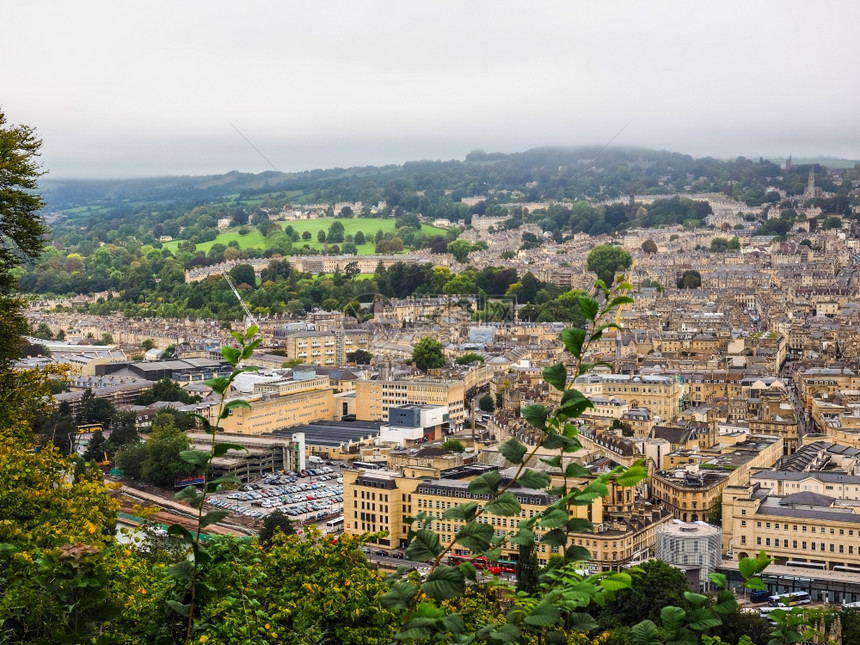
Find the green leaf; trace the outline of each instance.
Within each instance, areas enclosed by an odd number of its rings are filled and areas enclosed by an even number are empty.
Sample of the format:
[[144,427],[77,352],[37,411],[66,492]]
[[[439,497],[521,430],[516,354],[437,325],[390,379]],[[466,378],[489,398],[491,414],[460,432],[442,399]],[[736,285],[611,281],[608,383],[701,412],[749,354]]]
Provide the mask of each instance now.
[[695,608],[702,607],[708,599],[708,597],[704,595],[691,592],[685,590],[684,596],[687,601],[691,606]]
[[576,494],[575,498],[577,502],[589,502],[608,495],[608,488],[601,482],[597,481],[593,481]]
[[544,601],[535,607],[529,615],[525,617],[524,622],[529,625],[542,626],[550,625],[556,623],[560,618],[560,613],[557,607],[548,601]]
[[218,394],[223,395],[226,391],[229,386],[230,382],[227,377],[218,377],[204,381],[204,384],[211,388],[215,392]]
[[565,469],[565,477],[591,477],[595,474],[580,464],[574,462],[570,462]]
[[725,575],[720,573],[710,573],[708,576],[709,580],[715,584],[718,588],[723,589],[727,589],[727,580]]
[[579,612],[569,612],[566,617],[565,627],[570,631],[585,633],[597,629],[599,625],[590,614]]
[[503,444],[499,446],[499,450],[504,457],[512,464],[521,464],[523,457],[527,452],[527,448],[515,438],[511,438]]
[[561,339],[567,350],[577,358],[581,358],[582,354],[582,348],[587,334],[586,330],[578,328],[567,328],[561,332]]
[[210,511],[203,516],[200,521],[200,528],[202,528],[221,521],[228,515],[229,515],[229,511],[222,509]]
[[613,298],[605,309],[608,311],[620,305],[629,304],[634,304],[635,301],[631,296],[617,296]]
[[550,477],[544,472],[530,469],[526,469],[516,480],[517,483],[524,488],[539,490],[543,489],[550,485],[551,481]]
[[748,589],[753,590],[763,590],[767,588],[765,584],[760,577],[756,576],[747,580],[743,586]]
[[444,510],[442,515],[443,519],[448,519],[459,520],[467,522],[474,520],[476,515],[478,506],[476,502],[468,502]]
[[241,354],[241,349],[228,346],[222,346],[221,353],[225,360],[230,363],[231,366],[235,366],[239,361]]
[[545,513],[539,520],[539,526],[552,529],[560,527],[566,524],[569,518],[569,514],[566,509],[558,508],[554,508]]
[[688,628],[691,629],[704,632],[722,624],[722,620],[717,616],[716,616],[704,609],[699,609],[692,614],[689,618]]
[[465,578],[471,581],[476,582],[476,569],[475,565],[471,562],[463,562],[458,565],[460,570],[463,574]]
[[239,451],[243,451],[247,452],[249,450],[243,446],[238,444],[224,443],[218,443],[214,446],[213,457],[219,457],[225,454],[231,450]]
[[593,298],[589,296],[579,296],[578,300],[581,312],[586,319],[594,322],[599,310],[599,303]]
[[426,561],[434,559],[443,551],[438,535],[430,530],[423,529],[416,532],[415,539],[408,545],[406,555],[411,560],[422,561]]
[[516,534],[510,538],[512,544],[520,546],[527,546],[534,543],[535,537],[533,532],[526,528],[520,528]]
[[219,485],[226,484],[241,484],[241,479],[234,475],[224,475],[212,480],[207,482],[207,492],[212,492],[216,490]]
[[575,532],[592,533],[594,528],[592,522],[584,518],[570,518],[566,525],[568,532]]
[[[544,633],[543,638],[543,642],[547,645],[567,645],[569,642],[564,632],[554,630],[556,631],[549,631]],[[578,616],[578,613],[571,613],[570,616]],[[578,621],[569,621],[573,623]]]
[[565,550],[565,559],[569,562],[586,562],[591,560],[591,555],[590,551],[582,546],[576,545],[572,545]]
[[658,638],[656,625],[651,620],[645,620],[631,627],[631,634],[633,645],[659,645],[660,641]]
[[619,475],[617,477],[616,481],[619,486],[624,487],[630,487],[635,485],[647,477],[647,470],[642,466],[633,466],[628,469]]
[[494,530],[492,525],[479,522],[470,522],[462,527],[456,537],[456,542],[460,544],[474,553],[483,553],[490,545]]
[[600,579],[600,585],[605,589],[611,591],[617,591],[622,589],[626,589],[631,587],[632,580],[630,574],[619,572],[614,572]]
[[542,538],[541,542],[550,545],[560,547],[564,547],[567,542],[567,533],[557,528],[546,533]]
[[685,611],[679,607],[671,606],[667,606],[662,609],[660,615],[663,626],[670,633],[678,630],[681,626],[686,615]]
[[251,408],[250,404],[247,400],[243,399],[232,399],[225,404],[219,417],[221,419],[225,419],[229,417],[232,410],[236,408]]
[[179,457],[185,462],[205,469],[209,459],[209,454],[207,451],[197,450],[184,450],[179,453]]
[[198,491],[195,486],[191,485],[192,486],[186,486],[174,495],[174,499],[178,501],[187,501],[193,508],[199,508],[203,498],[203,494]]
[[487,513],[499,516],[514,516],[519,515],[522,509],[520,504],[515,495],[507,491],[492,499],[485,505],[484,509]]
[[602,338],[603,332],[607,329],[611,328],[621,330],[621,328],[618,324],[614,323],[609,323],[600,326],[595,329],[589,339],[593,341],[601,339]]
[[565,445],[564,438],[555,431],[549,430],[546,433],[541,442],[541,447],[542,447],[548,450],[554,450],[560,448]]
[[465,580],[463,572],[457,567],[445,565],[439,565],[427,578],[422,585],[422,589],[426,595],[433,599],[440,600],[451,598],[460,594],[465,590]]
[[561,468],[561,462],[562,458],[560,454],[550,458],[540,458],[540,461],[552,467],[559,469]]
[[194,544],[194,538],[192,534],[185,528],[179,524],[173,524],[168,527],[167,531],[168,535],[181,536],[188,545]]
[[[520,643],[520,631],[516,625],[511,623],[507,623],[494,630],[495,625],[488,626],[489,633],[488,634],[489,638],[504,643]],[[483,639],[487,639],[485,635]]]
[[10,543],[0,543],[0,555],[10,554],[19,551],[18,547]]
[[176,613],[182,616],[187,617],[190,609],[190,605],[180,603],[174,600],[167,600],[166,605]]
[[570,418],[575,418],[581,416],[584,411],[594,407],[593,403],[579,391],[574,389],[569,389],[563,394],[559,409],[565,413]]
[[762,561],[758,558],[750,558],[742,558],[739,564],[739,571],[742,577],[746,579],[754,576],[760,573],[765,568],[762,565]]
[[400,632],[395,635],[395,638],[401,640],[420,640],[430,636],[436,631],[437,619],[433,618],[417,617],[409,620],[403,627]]
[[533,403],[528,405],[523,408],[521,413],[523,418],[532,426],[539,429],[544,430],[546,429],[546,421],[549,415],[549,410],[543,405]]
[[410,605],[417,591],[415,584],[405,581],[399,581],[394,584],[389,591],[382,595],[379,600],[383,607],[393,610],[399,610],[404,609]]
[[193,566],[190,560],[183,560],[166,568],[167,574],[177,579],[190,580]]
[[496,470],[486,472],[469,482],[468,491],[474,495],[492,495],[497,491],[502,479],[500,473]]
[[566,366],[562,363],[557,363],[543,369],[543,377],[545,381],[553,386],[556,390],[565,391],[568,374]]
[[[732,613],[737,609],[738,605],[734,595],[730,590],[724,588],[719,591],[716,604],[712,607],[714,611],[720,614],[728,614]],[[721,574],[710,574],[713,575],[723,575]]]

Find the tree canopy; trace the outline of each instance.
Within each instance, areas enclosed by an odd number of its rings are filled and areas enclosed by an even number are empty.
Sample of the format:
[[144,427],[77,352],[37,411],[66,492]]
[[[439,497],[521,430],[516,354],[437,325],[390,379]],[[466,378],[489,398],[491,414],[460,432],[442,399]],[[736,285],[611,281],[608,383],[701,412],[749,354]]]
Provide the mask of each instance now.
[[620,247],[608,244],[604,244],[595,247],[590,251],[587,257],[587,269],[597,274],[598,279],[602,280],[607,286],[611,286],[617,272],[624,271],[630,267],[632,263],[632,258],[630,254]]
[[424,337],[417,343],[413,349],[412,360],[415,366],[423,372],[433,369],[444,367],[447,361],[442,350],[442,344],[430,337]]

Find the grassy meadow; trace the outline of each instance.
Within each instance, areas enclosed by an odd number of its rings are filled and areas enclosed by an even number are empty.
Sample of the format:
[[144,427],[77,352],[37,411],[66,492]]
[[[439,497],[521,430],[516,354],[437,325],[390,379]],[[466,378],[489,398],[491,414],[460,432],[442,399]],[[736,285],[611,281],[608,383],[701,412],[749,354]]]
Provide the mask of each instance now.
[[[311,233],[311,239],[292,243],[295,249],[301,249],[306,243],[310,249],[322,250],[325,244],[318,242],[317,235],[320,230],[327,232],[333,221],[339,221],[343,224],[345,235],[354,235],[361,230],[370,242],[356,246],[360,255],[374,254],[376,232],[381,229],[383,233],[394,233],[396,230],[395,219],[369,218],[350,219],[316,218],[318,219],[277,222],[283,230],[289,225],[300,235],[306,231]],[[256,248],[263,251],[267,249],[266,239],[253,225],[248,225],[249,233],[245,235],[239,235],[239,227],[233,227],[219,234],[215,240],[198,244],[196,249],[207,253],[215,243],[226,245],[235,240],[241,249]],[[422,223],[421,233],[444,235],[447,230]],[[163,247],[175,252],[181,240],[163,243]]]

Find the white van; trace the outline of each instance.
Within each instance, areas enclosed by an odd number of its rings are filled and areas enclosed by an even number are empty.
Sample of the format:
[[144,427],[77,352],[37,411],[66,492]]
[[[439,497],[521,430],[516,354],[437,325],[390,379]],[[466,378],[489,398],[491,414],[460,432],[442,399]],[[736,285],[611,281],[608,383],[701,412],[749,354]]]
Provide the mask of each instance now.
[[319,457],[311,455],[307,459],[308,462],[314,464],[322,464],[323,460]]

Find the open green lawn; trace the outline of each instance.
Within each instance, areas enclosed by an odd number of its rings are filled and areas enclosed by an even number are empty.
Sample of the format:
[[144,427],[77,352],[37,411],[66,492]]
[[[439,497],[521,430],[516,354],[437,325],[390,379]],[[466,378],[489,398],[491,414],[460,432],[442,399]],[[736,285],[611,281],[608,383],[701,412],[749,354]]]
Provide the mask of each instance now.
[[[361,230],[367,239],[374,240],[377,231],[381,229],[383,233],[396,232],[395,219],[370,218],[358,219],[347,219],[317,218],[319,219],[278,222],[284,230],[288,225],[301,235],[306,231],[311,232],[311,239],[294,243],[294,248],[301,249],[305,244],[312,249],[323,250],[324,244],[317,241],[318,230],[328,231],[333,221],[340,221],[344,226],[345,234],[354,235]],[[208,252],[215,242],[227,245],[232,241],[237,241],[241,249],[255,248],[266,250],[266,240],[255,227],[248,225],[249,233],[246,235],[240,235],[237,228],[232,228],[222,233],[213,241],[197,244],[197,250]],[[375,252],[375,242],[371,241],[357,247],[359,255],[369,255]],[[445,235],[445,229],[423,224],[420,232]],[[163,243],[163,248],[175,252],[181,240]]]

